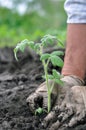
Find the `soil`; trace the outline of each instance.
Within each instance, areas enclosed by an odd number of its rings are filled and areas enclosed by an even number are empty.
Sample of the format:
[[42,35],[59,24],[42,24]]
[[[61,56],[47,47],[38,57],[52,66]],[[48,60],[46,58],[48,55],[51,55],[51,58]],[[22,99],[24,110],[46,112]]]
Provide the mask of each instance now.
[[[26,102],[26,98],[33,92],[34,92],[39,85],[39,84],[43,82],[42,76],[43,70],[43,68],[38,56],[34,53],[30,51],[26,50],[27,51],[23,54],[22,54],[19,52],[18,56],[20,60],[17,62],[14,57],[13,50],[13,48],[4,47],[6,48],[0,48],[0,130],[45,130],[41,127],[41,123],[45,115],[37,116],[36,116],[30,112],[29,108]],[[86,130],[86,122],[85,122],[82,124],[78,125],[74,128],[70,129],[73,130]],[[53,65],[50,65],[50,69],[52,66]],[[57,69],[60,71],[60,70],[58,67]],[[48,130],[49,128],[45,129]]]

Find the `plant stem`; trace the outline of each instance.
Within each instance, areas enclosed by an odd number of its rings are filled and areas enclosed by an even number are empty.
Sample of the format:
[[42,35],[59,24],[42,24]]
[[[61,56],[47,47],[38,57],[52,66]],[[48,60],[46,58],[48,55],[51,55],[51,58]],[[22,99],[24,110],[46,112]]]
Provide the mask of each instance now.
[[47,65],[44,65],[44,69],[45,73],[46,83],[48,96],[48,112],[50,112],[51,106],[51,94],[50,87],[48,79],[48,76]]
[[50,112],[51,108],[51,94],[52,93],[48,92],[48,114]]
[[[51,94],[49,82],[48,75],[48,69],[49,59],[47,63],[45,63],[45,60],[42,60],[42,62],[44,69],[46,81],[47,90],[48,96],[48,114],[50,112],[51,106]],[[42,55],[43,51],[43,47],[41,45],[40,50],[40,57]]]

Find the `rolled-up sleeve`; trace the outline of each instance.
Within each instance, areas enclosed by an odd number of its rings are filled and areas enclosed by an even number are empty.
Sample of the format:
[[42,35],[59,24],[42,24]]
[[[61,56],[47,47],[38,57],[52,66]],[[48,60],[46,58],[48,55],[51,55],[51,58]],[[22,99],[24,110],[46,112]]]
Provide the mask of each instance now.
[[86,23],[86,0],[66,0],[65,5],[64,3],[64,7],[66,11],[68,16],[67,23]]

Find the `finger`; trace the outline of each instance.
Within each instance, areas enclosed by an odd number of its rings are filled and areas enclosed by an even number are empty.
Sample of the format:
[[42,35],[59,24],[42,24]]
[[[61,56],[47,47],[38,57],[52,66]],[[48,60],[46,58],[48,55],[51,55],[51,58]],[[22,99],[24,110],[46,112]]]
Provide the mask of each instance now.
[[85,122],[86,115],[86,111],[84,109],[83,111],[71,119],[68,125],[69,127],[73,127],[79,123],[79,124],[83,122],[84,120]]
[[42,107],[43,103],[43,99],[42,95],[40,95],[36,93],[32,93],[26,100],[27,104],[29,105],[29,109],[33,112],[39,107]]
[[44,127],[45,128],[51,123],[55,122],[57,119],[57,117],[59,113],[59,107],[58,106],[54,107],[54,108],[45,118],[42,124]]
[[72,116],[74,115],[74,112],[72,107],[67,109],[66,110],[66,111],[63,117],[62,116],[62,121],[60,122],[65,122],[67,120]]
[[42,125],[45,129],[50,123],[53,119],[54,118],[55,120],[55,112],[51,111],[45,118],[42,124]]
[[61,123],[61,122],[58,121],[60,120],[57,121],[53,124],[52,125],[49,130],[56,130],[60,127]]
[[[63,108],[62,108],[58,105],[59,106],[55,106],[51,112],[45,117],[43,124],[43,125],[45,129],[48,125],[56,122],[59,117],[59,121],[61,117],[61,119],[62,119],[64,112],[63,113]],[[59,116],[58,117],[58,115],[59,115]]]
[[58,117],[57,115],[57,119],[56,122],[52,124],[49,130],[57,130],[62,124],[63,123],[59,120],[62,120],[62,118],[64,114],[63,111]]
[[62,112],[62,110],[61,110],[59,115],[57,117],[57,121],[54,123],[52,125],[50,129],[51,130],[56,130],[60,127],[62,126],[62,130],[63,128],[67,128],[67,124],[65,123],[74,113],[72,108],[68,109],[70,108],[66,109]]

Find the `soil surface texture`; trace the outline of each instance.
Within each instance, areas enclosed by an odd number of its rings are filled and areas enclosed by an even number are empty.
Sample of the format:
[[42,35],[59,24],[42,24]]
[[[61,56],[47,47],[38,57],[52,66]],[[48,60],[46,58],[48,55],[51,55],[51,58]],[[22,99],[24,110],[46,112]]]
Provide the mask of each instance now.
[[[30,51],[26,50],[25,53],[21,54],[19,51],[18,55],[19,61],[17,62],[14,57],[13,50],[13,48],[4,47],[6,48],[0,48],[0,130],[44,130],[41,126],[42,121],[45,116],[46,115],[36,116],[30,112],[29,108],[26,102],[26,98],[33,92],[34,92],[39,85],[39,84],[43,82],[42,76],[43,70],[43,68],[38,56],[34,53]],[[70,129],[71,130],[86,130],[86,123],[85,121],[82,125],[81,123],[74,128]],[[50,65],[50,69],[52,66],[53,65]],[[60,70],[58,67],[57,69],[60,71]],[[50,129],[48,128],[46,128],[46,130]]]

